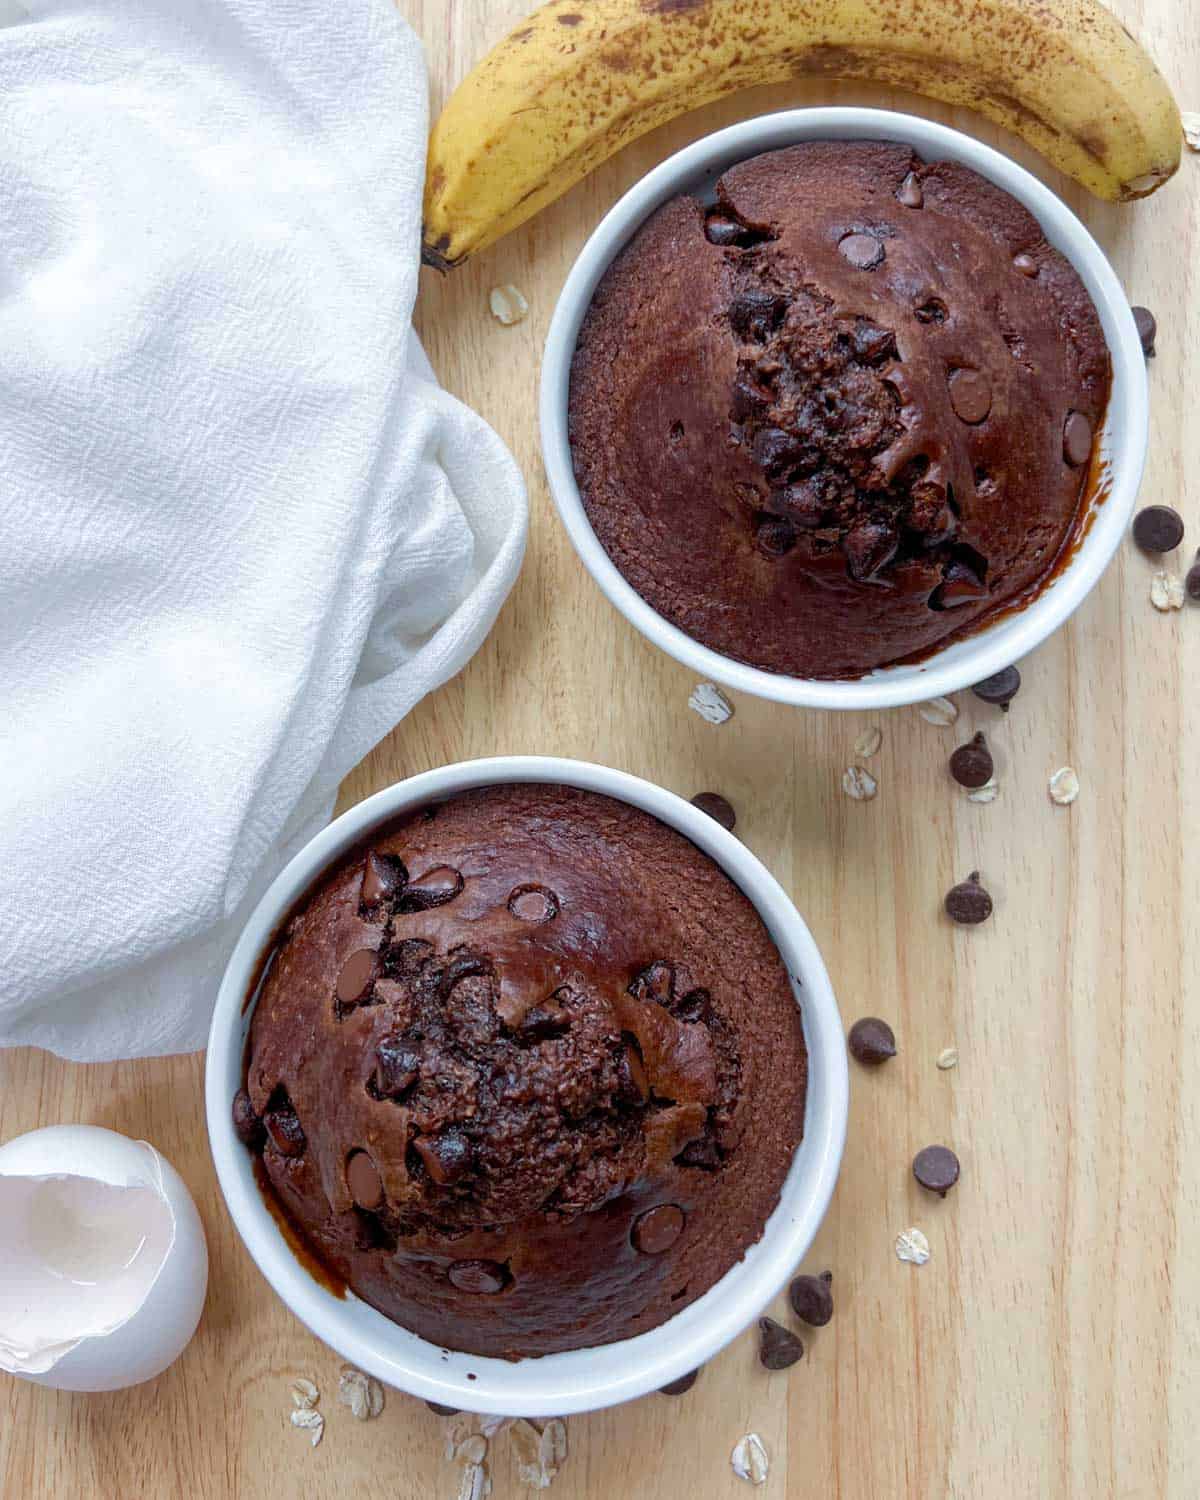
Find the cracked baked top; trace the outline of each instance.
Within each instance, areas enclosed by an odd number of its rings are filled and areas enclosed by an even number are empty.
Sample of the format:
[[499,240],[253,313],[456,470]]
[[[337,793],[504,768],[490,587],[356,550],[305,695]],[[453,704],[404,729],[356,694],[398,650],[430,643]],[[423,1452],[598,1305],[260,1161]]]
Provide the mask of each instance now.
[[1035,219],[1006,192],[957,162],[924,162],[905,146],[882,142],[815,142],[757,156],[724,174],[712,206],[682,195],[659,210],[606,272],[582,326],[572,368],[568,424],[576,475],[590,523],[618,569],[659,614],[720,653],[771,671],[805,677],[849,677],[923,653],[1037,589],[1073,531],[1110,385],[1110,360],[1097,314],[1073,266],[1048,245]]
[[707,1290],[762,1233],[802,1133],[807,1062],[799,1013],[782,959],[752,905],[706,854],[648,814],[603,796],[558,786],[513,785],[470,792],[401,820],[337,866],[291,916],[263,985],[251,1029],[246,1085],[234,1108],[240,1135],[261,1154],[272,1191],[315,1252],[364,1300],[435,1344],[484,1354],[521,1357],[611,1341],[653,1328]]

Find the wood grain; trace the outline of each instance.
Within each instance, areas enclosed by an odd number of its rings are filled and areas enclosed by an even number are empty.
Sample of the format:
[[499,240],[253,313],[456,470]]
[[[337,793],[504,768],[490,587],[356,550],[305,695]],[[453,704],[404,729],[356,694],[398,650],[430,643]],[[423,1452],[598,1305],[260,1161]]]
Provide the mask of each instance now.
[[[1064,194],[1108,249],[1133,299],[1157,309],[1162,333],[1152,370],[1153,436],[1144,497],[1178,505],[1199,541],[1200,159],[1190,158],[1170,189],[1132,209],[1097,204],[981,119],[874,88],[823,84],[757,91],[697,112],[638,143],[492,252],[444,281],[424,272],[418,324],[442,380],[498,427],[528,476],[533,510],[529,562],[493,636],[464,674],[418,708],[346,781],[343,804],[422,768],[465,757],[520,751],[575,755],[623,767],[687,794],[716,788],[736,804],[740,833],[788,887],[823,948],[846,1019],[877,1011],[895,1022],[901,1055],[873,1076],[854,1069],[849,1144],[838,1193],[809,1265],[834,1269],[837,1315],[790,1373],[765,1375],[750,1334],[735,1342],[683,1399],[656,1398],[570,1422],[571,1456],[554,1489],[557,1500],[740,1496],[727,1456],[741,1433],[757,1429],[773,1457],[766,1494],[858,1500],[1048,1497],[1192,1500],[1200,1491],[1200,1276],[1200,1032],[1191,1002],[1197,988],[1200,791],[1189,769],[1200,750],[1200,614],[1157,615],[1148,604],[1149,563],[1128,547],[1070,625],[1024,664],[1025,689],[1007,717],[965,696],[957,732],[930,727],[911,710],[880,716],[879,798],[862,806],[843,797],[838,780],[865,719],[799,712],[741,698],[733,722],[713,729],[685,708],[692,679],[631,631],[592,587],[552,513],[540,470],[534,416],[540,348],[558,289],[585,236],[621,191],[673,149],[729,121],[786,104],[837,101],[896,105],[958,125],[1008,150]],[[209,1301],[199,1334],[178,1365],[148,1388],[101,1397],[61,1396],[0,1376],[0,1477],[5,1500],[47,1497],[452,1497],[457,1474],[442,1455],[441,1424],[420,1403],[393,1393],[380,1420],[358,1425],[334,1401],[338,1363],[274,1298],[234,1235],[217,1191],[204,1136],[200,1057],[84,1068],[19,1051],[0,1056],[0,1139],[51,1121],[94,1121],[155,1141],[182,1171],[202,1210],[213,1258]],[[435,102],[523,12],[526,0],[400,0],[427,47]],[[1146,40],[1188,107],[1200,105],[1200,0],[1122,0],[1114,8]],[[946,780],[949,749],[981,726],[997,751],[1003,794],[992,806],[969,805]],[[998,899],[995,919],[981,931],[955,932],[937,916],[942,891],[977,866]],[[908,1174],[913,1150],[934,1140],[952,1144],[964,1162],[961,1186],[944,1202],[921,1193]],[[330,1422],[318,1450],[287,1425],[289,1378],[301,1372],[319,1381]],[[487,289],[511,280],[529,296],[529,320],[504,330],[487,314]],[[896,1261],[892,1238],[911,1223],[928,1233],[933,1259],[920,1270]],[[1079,768],[1083,794],[1069,811],[1050,805],[1046,778],[1066,761]],[[496,1500],[521,1495],[503,1436],[492,1446]],[[941,1073],[934,1059],[948,1043],[959,1047],[960,1067]]]

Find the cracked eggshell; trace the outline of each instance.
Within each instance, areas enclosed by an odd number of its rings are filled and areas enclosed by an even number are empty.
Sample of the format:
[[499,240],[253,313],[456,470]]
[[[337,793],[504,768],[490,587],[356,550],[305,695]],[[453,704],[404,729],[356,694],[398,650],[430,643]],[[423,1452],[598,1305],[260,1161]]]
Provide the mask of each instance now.
[[208,1259],[203,1228],[191,1196],[177,1172],[150,1146],[97,1126],[66,1125],[44,1128],[16,1138],[0,1147],[0,1262],[6,1269],[0,1288],[0,1368],[39,1384],[71,1391],[103,1391],[128,1387],[153,1378],[179,1357],[198,1325],[207,1287]]

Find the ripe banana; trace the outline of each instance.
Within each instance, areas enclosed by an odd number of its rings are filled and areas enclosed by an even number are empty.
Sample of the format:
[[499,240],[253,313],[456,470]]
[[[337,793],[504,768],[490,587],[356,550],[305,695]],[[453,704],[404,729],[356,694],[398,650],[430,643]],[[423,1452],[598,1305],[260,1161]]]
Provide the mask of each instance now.
[[1181,118],[1167,83],[1134,37],[1096,0],[550,0],[484,58],[453,94],[430,136],[425,204],[424,258],[443,269],[459,263],[529,218],[625,145],[678,114],[746,86],[805,76],[870,79],[976,109],[1025,138],[1056,165],[1102,198],[1116,201],[1144,197],[1168,179],[1180,164]]

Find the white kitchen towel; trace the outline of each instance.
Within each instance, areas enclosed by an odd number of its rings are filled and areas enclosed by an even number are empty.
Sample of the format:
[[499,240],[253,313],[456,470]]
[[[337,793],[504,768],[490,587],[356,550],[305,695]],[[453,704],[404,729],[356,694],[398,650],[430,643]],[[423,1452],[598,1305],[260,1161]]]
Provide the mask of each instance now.
[[489,427],[437,387],[412,332],[428,107],[421,47],[387,0],[19,0],[28,17],[0,28],[0,1044],[33,1043],[82,1061],[202,1047],[219,974],[248,908],[289,855],[328,818],[340,777],[430,690],[458,671],[485,637],[521,565],[527,510],[519,471]]

